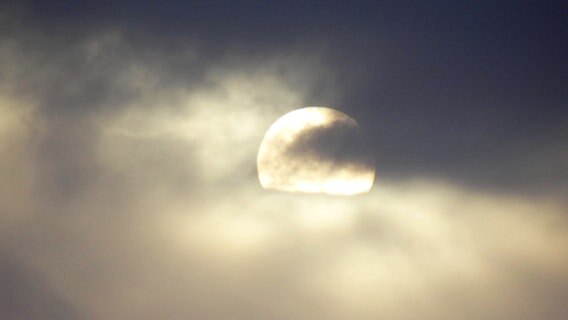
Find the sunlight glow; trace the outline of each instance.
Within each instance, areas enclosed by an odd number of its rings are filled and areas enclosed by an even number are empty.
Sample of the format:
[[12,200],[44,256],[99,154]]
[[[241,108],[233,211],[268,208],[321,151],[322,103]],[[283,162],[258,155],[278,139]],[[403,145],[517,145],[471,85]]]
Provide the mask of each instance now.
[[[370,165],[357,159],[358,155],[349,163],[338,163],[333,159],[327,159],[317,154],[311,154],[310,147],[320,147],[309,145],[310,134],[315,135],[313,131],[320,129],[316,134],[327,135],[332,143],[339,127],[343,130],[350,130],[352,133],[358,133],[358,125],[355,120],[343,113],[329,108],[321,107],[308,107],[289,112],[277,120],[268,130],[259,149],[257,163],[259,179],[263,188],[290,192],[319,193],[335,195],[353,195],[368,192],[373,185],[375,174],[374,168]],[[300,151],[296,151],[297,144],[300,144]],[[301,144],[308,140],[307,147]]]

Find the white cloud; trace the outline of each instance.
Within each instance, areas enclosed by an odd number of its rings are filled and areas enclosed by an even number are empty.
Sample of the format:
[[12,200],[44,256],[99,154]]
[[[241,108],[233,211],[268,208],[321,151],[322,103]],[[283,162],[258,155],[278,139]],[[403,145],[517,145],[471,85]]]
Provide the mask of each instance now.
[[[267,192],[260,189],[254,173],[254,161],[260,140],[268,126],[285,111],[307,104],[309,85],[291,83],[282,68],[314,77],[315,71],[292,61],[269,60],[260,68],[212,67],[203,86],[186,87],[175,81],[164,86],[141,66],[144,77],[134,76],[125,98],[104,100],[113,102],[69,118],[59,119],[56,113],[70,110],[71,106],[53,111],[41,103],[35,108],[21,108],[23,96],[2,104],[0,170],[3,178],[0,208],[3,217],[22,217],[0,225],[0,252],[47,285],[48,292],[85,319],[154,319],[158,318],[237,319],[561,319],[567,311],[563,300],[568,288],[568,241],[566,209],[563,202],[530,195],[507,195],[469,189],[430,179],[419,181],[384,180],[379,169],[376,186],[369,194],[346,198]],[[56,168],[79,162],[89,159],[90,178],[81,191],[60,199],[50,196],[58,177],[44,176],[45,162]],[[68,149],[47,160],[42,152],[53,129],[69,139]],[[133,70],[116,68],[116,77],[126,84]],[[78,83],[78,92],[91,90],[90,81]],[[93,139],[76,139],[71,135],[82,133]],[[101,52],[91,48],[89,58]],[[134,94],[129,90],[133,88],[146,88]],[[85,131],[65,129],[85,127]]]

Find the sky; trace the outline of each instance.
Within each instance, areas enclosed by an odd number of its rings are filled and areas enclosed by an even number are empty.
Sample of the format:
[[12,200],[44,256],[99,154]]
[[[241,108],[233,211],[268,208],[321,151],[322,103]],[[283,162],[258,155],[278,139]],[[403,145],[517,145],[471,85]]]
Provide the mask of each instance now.
[[[423,1],[199,2],[61,1],[0,1],[0,317],[4,319],[437,319],[565,319],[568,314],[568,125],[568,7],[560,1]],[[256,172],[256,154],[266,131],[282,114],[307,106],[327,106],[354,117],[367,138],[367,150],[375,160],[376,179],[370,193],[350,197],[288,193],[261,189]]]

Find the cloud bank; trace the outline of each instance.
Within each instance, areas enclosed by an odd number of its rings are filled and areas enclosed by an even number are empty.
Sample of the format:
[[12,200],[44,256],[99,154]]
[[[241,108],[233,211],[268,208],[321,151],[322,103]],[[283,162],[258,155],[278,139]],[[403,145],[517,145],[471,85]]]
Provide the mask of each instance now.
[[110,27],[66,35],[53,31],[41,32],[4,20],[9,29],[0,40],[0,220],[0,318],[13,319],[411,319],[564,319],[568,311],[564,302],[568,292],[568,219],[565,200],[536,193],[521,193],[486,190],[430,177],[408,178],[381,172],[379,155],[376,186],[369,194],[348,198],[286,194],[261,190],[256,178],[255,159],[260,141],[271,123],[287,111],[321,101],[327,106],[344,99],[343,87],[328,79],[334,75],[316,47],[299,45],[286,52],[266,51],[253,57],[233,49],[211,55],[208,44],[196,39],[172,46],[167,40]]

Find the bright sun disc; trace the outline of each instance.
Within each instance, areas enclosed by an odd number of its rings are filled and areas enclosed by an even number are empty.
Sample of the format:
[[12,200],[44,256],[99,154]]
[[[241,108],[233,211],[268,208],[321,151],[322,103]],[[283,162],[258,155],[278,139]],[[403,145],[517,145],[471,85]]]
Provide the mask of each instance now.
[[321,193],[339,195],[352,195],[369,191],[373,184],[375,173],[373,162],[365,148],[364,141],[356,121],[344,113],[325,107],[308,107],[289,112],[274,122],[265,135],[259,149],[257,160],[257,167],[260,182],[263,188],[292,192]]

